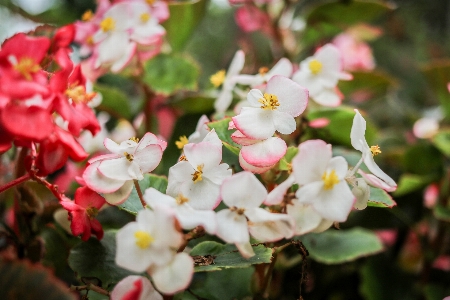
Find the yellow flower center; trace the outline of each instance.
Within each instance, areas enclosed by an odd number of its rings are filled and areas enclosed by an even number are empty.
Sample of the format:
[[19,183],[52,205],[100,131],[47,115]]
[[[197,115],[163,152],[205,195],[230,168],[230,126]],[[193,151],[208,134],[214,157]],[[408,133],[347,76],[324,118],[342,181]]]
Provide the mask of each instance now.
[[188,138],[185,136],[180,136],[179,140],[175,142],[176,145],[178,149],[182,150],[184,146],[189,143]]
[[92,35],[91,35],[87,37],[86,40],[86,44],[90,45],[94,45],[94,40]]
[[135,242],[138,247],[142,249],[145,249],[149,247],[154,240],[154,238],[148,233],[144,231],[139,230],[134,233],[134,236],[136,240]]
[[270,70],[266,67],[262,67],[260,68],[259,69],[259,73],[260,75],[264,75]]
[[146,3],[150,5],[153,5],[155,1],[156,0],[146,0]]
[[193,176],[192,179],[194,182],[195,183],[202,180],[202,176],[203,172],[202,170],[203,168],[203,164],[197,166],[197,170],[192,174],[191,175]]
[[186,203],[190,200],[189,199],[180,194],[175,198],[175,199],[178,205],[180,205],[184,203]]
[[371,153],[372,151],[372,156],[375,156],[382,153],[382,152],[379,146],[377,145],[373,146],[371,146],[370,149]]
[[273,94],[264,93],[264,96],[257,101],[262,104],[260,108],[266,110],[275,110],[281,104],[279,104],[277,96]]
[[225,79],[226,72],[225,70],[221,70],[211,76],[210,78],[210,82],[217,88],[218,87],[223,83]]
[[24,76],[27,80],[32,80],[32,74],[37,72],[41,69],[39,65],[32,58],[24,57],[23,57],[14,65],[14,69]]
[[87,93],[84,86],[78,85],[74,84],[76,85],[69,86],[65,93],[72,101],[78,104],[81,103],[87,103],[91,101],[96,95],[96,93],[95,92],[89,93]]
[[129,152],[124,152],[124,155],[128,161],[132,162],[134,160],[134,156],[133,155],[128,153]]
[[315,75],[316,75],[321,72],[323,66],[321,62],[315,59],[314,59],[310,61],[309,64],[310,71]]
[[150,14],[146,13],[142,13],[140,16],[140,19],[142,23],[146,23],[150,18]]
[[336,174],[335,170],[330,171],[332,172],[327,172],[325,171],[322,176],[322,179],[324,183],[324,188],[325,190],[329,190],[332,189],[335,184],[339,183],[339,180],[337,175]]
[[179,162],[183,161],[187,161],[187,159],[185,155],[181,155],[179,159]]
[[238,208],[235,206],[231,207],[230,206],[230,211],[235,212],[239,215],[240,215],[244,214],[245,210],[244,208]]
[[105,32],[107,32],[113,30],[115,27],[115,21],[112,17],[108,17],[104,19],[103,19],[101,23],[100,24],[101,29]]
[[88,11],[84,12],[81,19],[83,20],[81,21],[89,21],[93,18],[93,14],[92,10],[86,10]]
[[89,219],[94,219],[98,214],[98,209],[94,207],[91,207],[91,206],[86,209],[86,214],[88,215]]
[[135,143],[139,143],[139,138],[135,137],[133,137],[129,138],[130,141],[134,141]]

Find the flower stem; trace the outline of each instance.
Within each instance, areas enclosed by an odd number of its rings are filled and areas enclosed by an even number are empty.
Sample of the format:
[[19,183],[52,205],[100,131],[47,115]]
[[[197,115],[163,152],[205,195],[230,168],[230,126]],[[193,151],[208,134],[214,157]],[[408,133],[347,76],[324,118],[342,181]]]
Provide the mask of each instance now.
[[363,161],[363,157],[361,157],[361,158],[355,166],[351,171],[349,175],[349,176],[353,176],[359,168]]
[[138,194],[140,201],[143,207],[146,208],[146,202],[144,200],[142,191],[139,185],[139,184],[138,180],[134,180],[134,185]]
[[70,290],[74,291],[91,290],[103,295],[110,296],[110,293],[107,291],[91,283],[90,284],[82,286],[76,286],[72,285],[70,288]]
[[12,187],[24,182],[30,179],[31,177],[29,173],[28,173],[24,175],[18,178],[17,178],[10,182],[0,187],[0,193],[1,193],[7,190]]

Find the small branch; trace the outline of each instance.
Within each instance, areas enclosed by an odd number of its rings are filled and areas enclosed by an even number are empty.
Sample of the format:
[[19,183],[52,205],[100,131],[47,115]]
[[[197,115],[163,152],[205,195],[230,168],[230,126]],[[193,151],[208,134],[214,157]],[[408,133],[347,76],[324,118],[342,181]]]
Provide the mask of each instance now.
[[147,205],[146,204],[145,200],[144,200],[142,191],[139,185],[139,184],[138,180],[134,180],[134,185],[138,194],[140,201],[143,207],[146,208]]
[[278,255],[279,251],[278,253],[274,248],[273,250],[273,258],[267,269],[264,279],[264,280],[261,286],[262,297],[265,299],[268,299],[269,297],[269,289],[270,283],[272,276],[273,271]]
[[7,190],[12,187],[24,182],[30,179],[31,177],[29,173],[28,173],[24,175],[18,178],[17,178],[10,182],[0,187],[0,193],[1,193]]
[[106,296],[110,296],[110,293],[107,291],[91,283],[83,286],[76,286],[72,285],[70,288],[71,291],[76,291],[91,290],[95,292]]
[[186,234],[184,236],[185,241],[184,242],[179,248],[177,251],[177,253],[183,252],[187,245],[190,240],[194,239],[199,238],[205,235],[205,231],[203,227],[202,226],[198,226],[196,227]]

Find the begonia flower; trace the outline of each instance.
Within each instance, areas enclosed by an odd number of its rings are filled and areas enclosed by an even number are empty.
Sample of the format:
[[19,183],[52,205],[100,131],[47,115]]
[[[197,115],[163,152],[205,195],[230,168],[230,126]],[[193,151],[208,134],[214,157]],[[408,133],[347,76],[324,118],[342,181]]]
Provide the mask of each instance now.
[[69,213],[71,223],[70,227],[73,235],[77,236],[81,235],[81,240],[86,241],[90,238],[91,234],[95,234],[99,240],[103,237],[103,230],[99,221],[95,218],[97,215],[99,210],[106,202],[104,198],[94,191],[86,187],[81,187],[76,190],[74,200],[74,201],[67,199],[59,202]]
[[[219,142],[204,141],[196,144],[186,144],[183,149],[184,154],[178,163],[173,166],[169,169],[168,184],[166,193],[172,197],[176,197],[182,195],[190,200],[190,205],[195,209],[207,210],[215,208],[220,203],[220,186],[225,178],[230,177],[232,172],[227,163],[221,163],[222,157],[222,144],[218,138],[216,132],[211,132],[211,138],[216,137]],[[208,135],[204,139],[209,138]]]
[[291,134],[296,128],[296,123],[294,118],[300,115],[305,109],[308,102],[308,91],[293,81],[285,77],[277,75],[273,77],[269,80],[264,94],[258,89],[252,89],[248,94],[247,99],[251,106],[242,108],[240,114],[232,118],[235,126],[240,131],[246,136],[253,139],[266,139],[270,137],[277,131],[283,134]]
[[242,69],[244,65],[245,59],[245,55],[242,50],[238,50],[234,56],[227,72],[222,70],[211,76],[211,80],[212,84],[216,87],[223,86],[214,104],[215,110],[219,113],[224,113],[230,105],[232,101],[233,97],[233,90],[236,84],[236,75],[238,75]]
[[418,119],[414,124],[413,127],[413,132],[416,137],[424,139],[431,138],[437,134],[439,129],[439,120],[435,118],[427,117],[426,117]]
[[334,38],[332,42],[340,51],[342,53],[343,69],[350,71],[361,70],[367,70],[369,71],[375,69],[375,63],[371,48],[368,44],[362,41],[355,38],[355,36],[349,33],[341,33]]
[[221,188],[221,193],[224,203],[230,208],[221,210],[216,214],[217,218],[217,235],[226,242],[235,244],[243,257],[247,258],[253,256],[254,252],[249,241],[250,239],[250,234],[262,242],[271,242],[286,238],[292,237],[294,224],[292,218],[284,214],[272,213],[260,207],[267,197],[267,190],[256,178],[252,173],[244,171],[236,174],[224,181]]
[[353,206],[355,199],[350,189],[345,180],[349,166],[343,157],[332,157],[331,145],[327,144],[321,140],[309,140],[299,145],[299,153],[292,159],[292,167],[295,180],[300,186],[296,193],[299,203],[306,204],[310,204],[317,213],[323,218],[332,221],[342,222],[345,221]]
[[130,222],[117,232],[116,238],[117,248],[115,261],[118,266],[125,268],[134,272],[143,272],[147,270],[149,274],[152,278],[156,288],[163,293],[172,294],[186,288],[190,283],[193,273],[193,259],[186,253],[176,253],[176,250],[180,247],[183,242],[183,236],[176,228],[176,219],[174,213],[170,208],[158,205],[153,207],[153,210],[144,209],[138,212],[135,222]]
[[120,281],[116,285],[111,293],[111,300],[163,300],[162,295],[157,292],[154,288],[150,281],[146,277],[135,275],[131,275],[126,277]]
[[164,141],[160,140],[152,133],[146,133],[143,138],[139,141],[135,138],[122,142],[120,145],[107,138],[104,142],[105,147],[114,154],[102,155],[89,160],[90,165],[88,166],[83,174],[83,178],[88,186],[94,190],[103,193],[109,204],[117,205],[125,201],[128,196],[131,192],[133,185],[133,180],[143,180],[143,174],[153,171],[158,165],[161,160],[163,152],[168,144]]
[[366,122],[359,112],[359,111],[355,109],[356,114],[353,120],[351,131],[351,143],[353,147],[357,150],[362,152],[362,160],[367,167],[371,172],[373,174],[382,180],[388,185],[392,187],[396,187],[397,185],[394,180],[381,170],[375,162],[373,156],[382,153],[378,146],[373,146],[369,147],[365,138]]
[[318,233],[324,231],[330,227],[333,223],[333,221],[327,220],[322,217],[314,208],[312,204],[308,204],[302,203],[296,199],[294,199],[286,206],[287,214],[293,218],[295,222],[294,233],[296,235],[302,235],[307,233],[312,232]]
[[352,78],[351,75],[342,71],[341,53],[333,44],[327,44],[322,47],[312,56],[304,60],[300,64],[300,69],[294,73],[292,79],[296,82],[308,89],[310,97],[314,99],[319,104],[327,106],[336,106],[340,104],[339,94],[335,90],[337,84],[339,80],[348,80]]
[[280,75],[285,77],[289,77],[292,75],[293,69],[292,63],[286,58],[282,58],[269,70],[266,68],[260,68],[259,73],[255,75],[247,75],[245,74],[237,75],[236,78],[237,83],[245,85],[249,85],[253,87],[256,87],[266,83],[275,75]]
[[164,194],[153,188],[148,188],[144,194],[144,200],[150,207],[154,207],[156,205],[164,205],[172,208],[178,221],[179,221],[181,228],[189,230],[201,225],[209,234],[215,234],[217,224],[216,223],[215,212],[211,210],[196,210],[189,204],[190,200],[182,195],[179,195],[175,198],[168,195]]

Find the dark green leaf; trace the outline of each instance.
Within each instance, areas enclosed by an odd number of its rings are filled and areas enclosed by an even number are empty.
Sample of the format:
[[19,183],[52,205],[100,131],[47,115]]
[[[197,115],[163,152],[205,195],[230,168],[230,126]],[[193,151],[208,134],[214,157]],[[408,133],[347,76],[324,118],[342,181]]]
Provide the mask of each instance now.
[[210,112],[214,110],[213,106],[214,104],[214,98],[199,96],[188,97],[180,100],[170,102],[170,106],[175,108],[180,109],[185,113],[190,114],[195,114],[206,113]]
[[443,166],[442,155],[436,148],[428,143],[417,143],[406,150],[403,156],[402,161],[404,168],[407,173],[413,173],[419,175],[439,176],[442,171]]
[[450,60],[443,60],[430,63],[422,67],[422,72],[427,80],[428,83],[434,93],[439,100],[442,107],[447,118],[450,118],[450,94],[447,88],[447,85],[450,81]]
[[411,174],[403,174],[400,178],[397,189],[393,194],[393,195],[397,197],[402,196],[420,189],[431,182],[432,178],[426,176],[422,176]]
[[434,207],[433,211],[433,215],[434,215],[436,219],[448,222],[450,222],[450,208],[442,206],[443,205],[438,205]]
[[189,1],[172,1],[168,2],[170,14],[170,18],[162,24],[166,31],[166,38],[174,51],[179,51],[183,48],[193,32],[202,19],[205,14],[208,2],[207,0],[193,0]]
[[381,189],[373,187],[370,187],[370,198],[368,202],[368,206],[377,207],[386,207],[391,208],[396,205],[396,203],[389,194],[385,191]]
[[385,74],[378,72],[352,72],[353,79],[349,81],[340,81],[338,86],[342,93],[351,99],[359,95],[363,94],[368,100],[375,99],[385,96],[390,88],[396,84],[395,80],[389,76]]
[[[155,188],[162,193],[165,193],[167,188],[168,182],[166,176],[160,176],[152,174],[145,174],[144,179],[139,181],[139,185],[143,194],[145,190],[151,187]],[[133,189],[128,199],[123,203],[117,206],[120,208],[132,214],[137,215],[138,211],[142,210],[143,208],[136,190],[134,186]]]
[[228,244],[222,244],[211,241],[206,241],[195,246],[191,251],[190,256],[201,256],[210,255],[214,256],[214,263],[208,265],[195,267],[195,272],[210,271],[232,268],[246,268],[254,264],[269,263],[272,258],[272,249],[264,247],[263,245],[254,246],[253,249],[256,255],[248,259],[243,258],[235,246]]
[[94,85],[94,90],[102,94],[102,102],[97,108],[97,109],[105,111],[112,115],[116,117],[120,117],[124,118],[128,120],[131,119],[132,114],[130,105],[128,97],[122,91],[117,88],[99,84]]
[[75,271],[79,277],[95,277],[101,280],[104,288],[111,284],[115,284],[128,275],[137,274],[118,267],[115,263],[116,241],[115,239],[116,231],[106,231],[102,240],[100,241],[94,238],[89,239],[87,242],[81,242],[72,249],[69,256],[68,262],[73,271]]
[[200,71],[197,63],[190,58],[175,54],[160,54],[147,62],[145,65],[145,71],[144,80],[155,92],[168,95],[178,91],[195,91],[197,88]]
[[70,294],[68,287],[61,281],[52,275],[51,271],[38,264],[30,264],[32,263],[18,261],[14,262],[6,262],[0,261],[0,299],[11,300],[19,299],[24,300],[44,299],[49,300],[73,300],[77,298],[71,293]]
[[239,145],[234,142],[231,138],[231,134],[236,130],[233,129],[229,130],[228,127],[231,120],[231,118],[225,118],[223,119],[218,121],[214,121],[207,124],[210,129],[215,129],[216,132],[220,140],[229,144],[235,147],[239,147]]
[[359,258],[375,254],[381,252],[383,249],[383,245],[375,233],[369,230],[361,228],[354,228],[349,230],[328,230],[324,232],[316,234],[309,234],[300,238],[312,258],[319,262],[327,264],[338,264],[355,260]]
[[448,157],[450,156],[450,131],[440,131],[431,139],[432,143],[445,155]]

